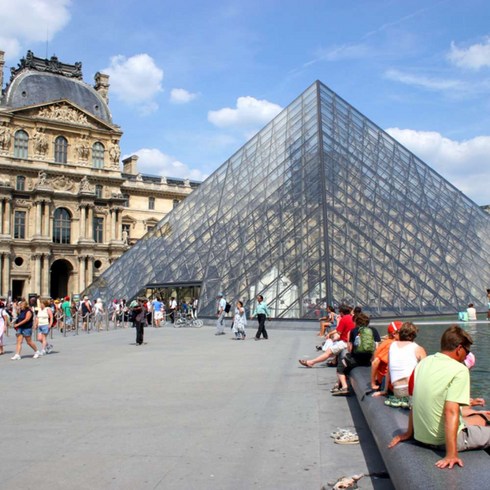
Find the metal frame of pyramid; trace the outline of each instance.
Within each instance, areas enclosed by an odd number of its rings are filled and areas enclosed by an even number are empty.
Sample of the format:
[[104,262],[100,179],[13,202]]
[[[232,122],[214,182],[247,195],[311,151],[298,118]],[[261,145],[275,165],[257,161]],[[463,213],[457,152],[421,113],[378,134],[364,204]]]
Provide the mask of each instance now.
[[379,316],[454,313],[471,302],[486,310],[485,291],[490,273],[490,216],[427,165],[324,85],[318,80],[286,108],[211,175],[205,182],[107,270],[89,287],[88,294],[109,301],[114,298],[132,298],[149,283],[201,283],[200,315],[214,315],[216,294],[222,290],[228,299],[241,299],[252,308],[256,294],[262,293],[277,318],[313,318],[328,304],[361,305],[366,312]]

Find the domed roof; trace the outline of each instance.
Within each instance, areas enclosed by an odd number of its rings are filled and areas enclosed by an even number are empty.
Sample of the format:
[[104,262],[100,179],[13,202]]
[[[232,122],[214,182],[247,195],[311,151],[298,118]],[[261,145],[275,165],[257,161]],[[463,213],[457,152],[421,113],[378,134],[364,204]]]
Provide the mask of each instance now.
[[42,60],[33,56],[29,51],[26,59],[22,59],[17,70],[12,69],[12,77],[4,95],[3,105],[12,108],[18,108],[57,101],[64,99],[68,100],[107,123],[112,124],[112,117],[107,104],[101,94],[82,80],[81,63],[70,65],[59,63],[55,57],[50,60]]

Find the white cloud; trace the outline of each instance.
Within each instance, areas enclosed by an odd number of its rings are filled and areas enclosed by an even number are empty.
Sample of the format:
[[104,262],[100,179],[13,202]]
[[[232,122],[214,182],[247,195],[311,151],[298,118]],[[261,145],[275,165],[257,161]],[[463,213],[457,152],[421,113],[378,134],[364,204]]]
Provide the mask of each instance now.
[[331,46],[331,47],[319,50],[317,54],[317,59],[306,64],[310,64],[320,60],[329,61],[350,60],[355,59],[359,59],[367,57],[370,53],[370,49],[367,45],[363,44],[346,44],[338,46]]
[[191,180],[201,181],[208,177],[198,169],[192,169],[188,166],[175,158],[162,152],[158,149],[152,148],[143,148],[132,153],[139,156],[138,165],[138,170],[143,173],[168,177],[183,178],[187,178]]
[[177,104],[184,104],[189,102],[193,100],[198,97],[198,93],[192,93],[184,89],[180,88],[173,88],[170,93],[170,102]]
[[488,37],[481,43],[472,45],[467,48],[458,48],[454,42],[451,43],[451,49],[447,56],[450,62],[461,68],[467,68],[477,70],[483,67],[490,67],[490,37]]
[[139,54],[128,58],[122,55],[118,55],[111,58],[110,66],[106,68],[102,71],[110,76],[110,80],[111,92],[125,103],[131,106],[137,106],[142,113],[154,112],[159,106],[155,100],[158,93],[162,91],[163,70],[157,67],[152,57],[147,54]]
[[6,52],[6,59],[18,59],[25,44],[28,46],[35,42],[50,40],[71,21],[69,9],[73,0],[0,0],[0,26],[1,24],[0,48]]
[[389,134],[415,154],[468,196],[480,204],[490,204],[490,191],[487,186],[490,179],[490,136],[480,136],[468,140],[458,141],[449,139],[436,132],[419,131],[407,129],[390,128],[386,130]]
[[407,85],[412,85],[417,86],[431,90],[442,91],[450,90],[465,91],[468,89],[467,84],[459,80],[445,79],[441,79],[407,73],[394,69],[390,69],[385,72],[385,77],[391,80],[406,84]]
[[241,128],[249,128],[255,126],[261,126],[271,121],[282,109],[282,107],[266,100],[259,100],[249,96],[246,96],[237,98],[236,108],[225,108],[215,111],[208,111],[208,121],[220,128],[234,127]]

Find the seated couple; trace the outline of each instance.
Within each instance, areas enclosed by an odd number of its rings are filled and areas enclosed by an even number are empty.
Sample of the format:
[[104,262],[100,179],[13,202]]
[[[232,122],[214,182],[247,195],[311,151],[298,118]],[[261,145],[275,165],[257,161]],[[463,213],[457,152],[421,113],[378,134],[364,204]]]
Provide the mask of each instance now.
[[445,456],[434,464],[439,468],[452,468],[456,465],[464,466],[458,452],[474,449],[490,448],[490,427],[470,424],[462,415],[462,408],[470,406],[470,379],[469,368],[463,363],[470,352],[473,341],[470,335],[457,325],[453,325],[442,334],[440,352],[422,359],[415,369],[413,379],[412,409],[409,414],[408,428],[405,432],[393,438],[388,447],[394,447],[399,443],[413,438],[420,443],[429,447],[445,449]]
[[348,306],[341,306],[339,310],[340,318],[337,328],[329,333],[328,334],[328,338],[323,347],[324,353],[312,360],[306,360],[302,359],[298,362],[304,366],[310,368],[317,364],[328,360],[330,357],[339,355],[341,351],[347,348],[347,344],[350,332],[355,326],[351,312],[351,308]]

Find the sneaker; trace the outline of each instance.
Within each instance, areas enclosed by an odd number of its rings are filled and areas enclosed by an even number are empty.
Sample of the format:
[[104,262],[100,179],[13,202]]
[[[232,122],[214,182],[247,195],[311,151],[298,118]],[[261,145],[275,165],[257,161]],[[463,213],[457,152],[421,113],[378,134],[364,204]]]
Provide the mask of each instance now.
[[44,349],[40,351],[40,355],[42,356],[46,355],[46,349],[45,351]]
[[40,351],[36,351],[33,357],[33,359],[37,359],[38,358],[42,355]]
[[54,347],[52,346],[54,345],[48,344],[46,348],[46,354],[50,354],[53,350]]
[[21,356],[17,354],[15,354],[12,358],[11,356],[11,360],[21,360]]

